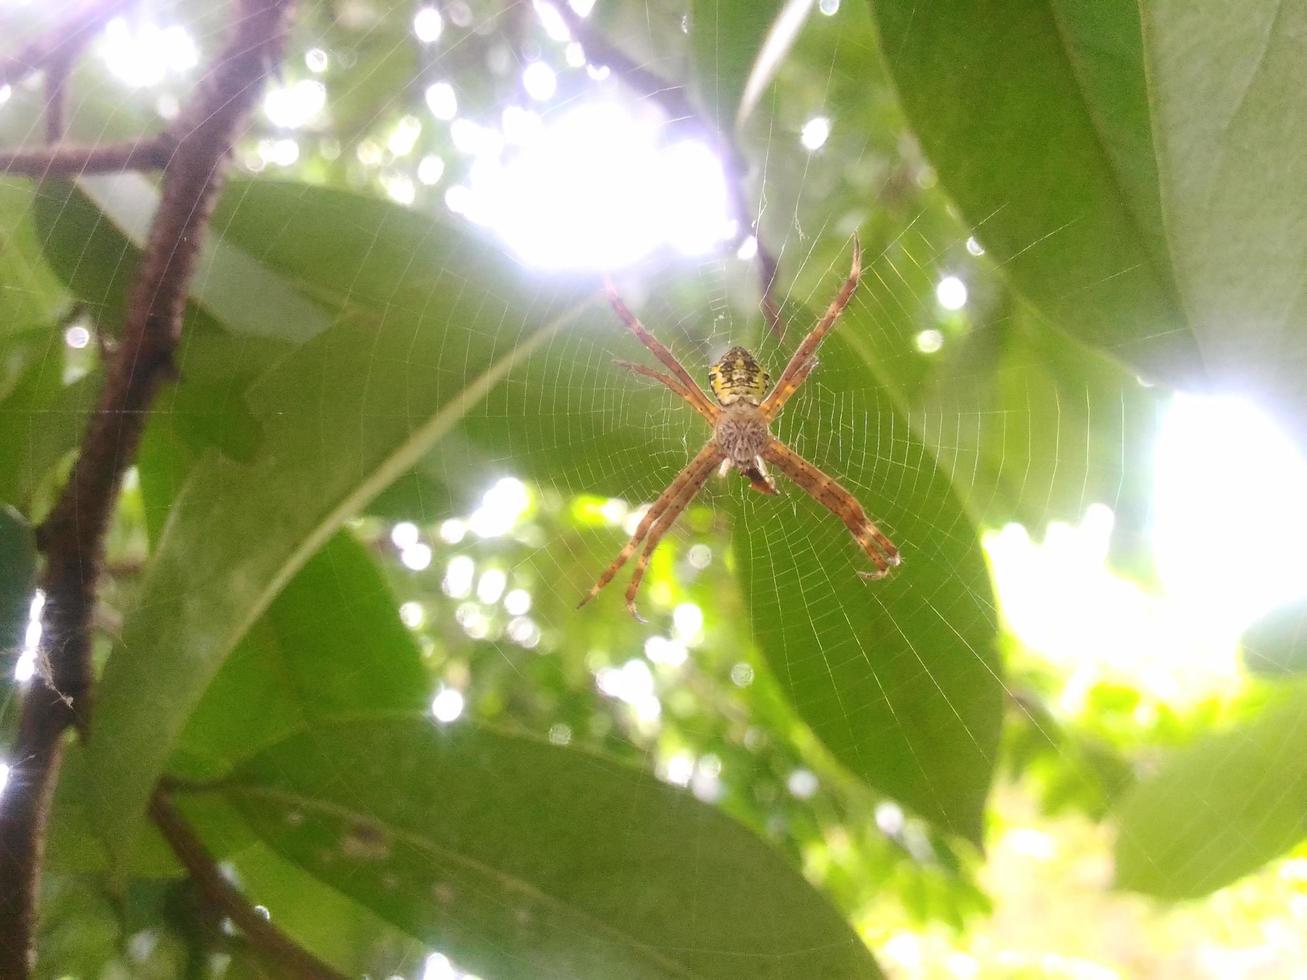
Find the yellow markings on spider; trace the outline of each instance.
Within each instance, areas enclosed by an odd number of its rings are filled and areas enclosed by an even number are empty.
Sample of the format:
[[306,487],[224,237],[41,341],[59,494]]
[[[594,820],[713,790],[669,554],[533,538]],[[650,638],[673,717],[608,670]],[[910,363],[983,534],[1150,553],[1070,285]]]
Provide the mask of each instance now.
[[711,366],[708,374],[710,387],[721,406],[729,406],[743,399],[753,405],[760,405],[770,385],[770,376],[747,349],[737,346],[727,351],[723,357]]
[[715,470],[725,477],[732,468],[738,470],[754,489],[765,494],[778,493],[767,468],[769,463],[843,522],[875,569],[857,573],[872,580],[884,577],[900,564],[899,550],[868,516],[857,499],[843,486],[773,436],[769,425],[817,367],[816,351],[852,298],[861,274],[860,249],[855,238],[850,274],[820,320],[798,345],[773,389],[769,375],[746,348],[734,346],[708,370],[714,405],[675,356],[644,327],[609,283],[608,296],[615,313],[670,373],[621,360],[615,363],[635,374],[659,382],[690,405],[712,428],[712,435],[698,453],[653,502],[630,539],[580,603],[581,607],[594,598],[637,550],[641,551],[625,597],[628,610],[640,620],[634,600],[655,547]]

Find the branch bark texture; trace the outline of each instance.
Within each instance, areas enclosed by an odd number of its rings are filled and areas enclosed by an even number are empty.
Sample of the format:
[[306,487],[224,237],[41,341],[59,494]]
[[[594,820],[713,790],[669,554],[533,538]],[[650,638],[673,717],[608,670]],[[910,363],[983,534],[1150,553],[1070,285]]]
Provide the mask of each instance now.
[[343,976],[293,941],[256,910],[239,890],[224,877],[212,858],[164,791],[157,789],[150,805],[150,816],[207,901],[239,929],[269,964],[279,969],[279,975],[307,980],[344,980]]
[[[176,142],[165,163],[161,199],[129,296],[121,341],[67,484],[37,536],[45,558],[43,644],[49,674],[34,679],[23,700],[18,738],[10,754],[11,776],[0,801],[0,977],[27,978],[33,966],[32,938],[46,826],[62,754],[63,734],[74,724],[86,735],[91,707],[91,621],[104,538],[114,510],[122,478],[135,456],[151,404],[161,384],[175,375],[173,356],[178,342],[187,288],[233,144],[268,72],[281,57],[291,0],[240,0],[234,4],[232,35],[195,89],[169,133]],[[0,64],[1,81],[20,63],[26,71],[63,56],[64,47],[56,37]],[[100,3],[98,9],[124,6]]]
[[39,178],[52,177],[76,177],[89,174],[128,171],[157,171],[167,166],[176,147],[176,143],[168,133],[150,139],[93,146],[56,146],[35,150],[0,152],[0,173],[5,173]]

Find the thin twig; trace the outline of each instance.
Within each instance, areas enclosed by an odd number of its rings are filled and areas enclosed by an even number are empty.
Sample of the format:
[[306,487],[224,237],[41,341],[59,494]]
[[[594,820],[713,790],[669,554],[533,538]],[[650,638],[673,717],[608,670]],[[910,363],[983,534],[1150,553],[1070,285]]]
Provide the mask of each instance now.
[[749,205],[746,192],[747,167],[730,134],[722,133],[691,100],[684,85],[669,81],[635,60],[611,42],[573,11],[567,3],[558,0],[553,5],[573,36],[581,43],[589,61],[609,67],[631,89],[661,106],[671,122],[689,123],[698,128],[713,145],[722,158],[731,192],[733,207],[746,232],[751,229],[757,244],[757,256],[762,292],[761,307],[769,329],[779,338],[782,331],[778,306],[773,295],[778,261],[762,241],[760,223]]
[[139,171],[164,169],[177,144],[167,133],[147,140],[105,144],[98,146],[54,146],[37,150],[0,152],[0,173],[4,173],[36,177],[74,177],[89,174],[135,170]]
[[312,980],[343,980],[343,976],[298,944],[263,917],[223,875],[210,855],[163,790],[156,790],[150,805],[150,816],[207,901],[230,920],[270,964],[284,971],[285,975]]
[[129,296],[122,336],[68,482],[37,535],[45,556],[43,650],[50,663],[50,675],[34,677],[23,701],[18,737],[10,756],[10,779],[0,799],[0,976],[20,980],[30,976],[34,954],[32,939],[48,813],[61,760],[64,731],[75,724],[85,735],[90,716],[92,612],[104,541],[124,473],[134,458],[154,396],[165,379],[174,376],[173,356],[179,337],[187,288],[233,143],[269,69],[279,61],[291,0],[240,0],[234,4],[233,35],[198,84],[172,129],[177,142],[164,173],[161,198]]
[[76,54],[92,37],[117,15],[134,4],[137,0],[85,0],[63,19],[59,25],[31,41],[18,52],[0,61],[0,84],[13,84],[32,72],[46,69],[61,62],[70,65]]

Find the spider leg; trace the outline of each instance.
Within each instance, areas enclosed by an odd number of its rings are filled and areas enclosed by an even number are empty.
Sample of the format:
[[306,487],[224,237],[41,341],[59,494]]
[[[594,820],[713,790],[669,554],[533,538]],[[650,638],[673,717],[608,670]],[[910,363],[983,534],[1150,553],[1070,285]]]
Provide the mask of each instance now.
[[715,444],[710,442],[687,465],[660,494],[637,527],[636,531],[614,560],[599,577],[594,586],[578,604],[578,608],[587,604],[606,586],[644,540],[668,506],[676,499],[689,483],[697,490],[721,459],[721,454]]
[[716,420],[715,415],[706,410],[703,399],[696,399],[690,392],[686,391],[680,382],[671,376],[642,365],[615,358],[614,363],[618,366],[630,371],[635,374],[654,380],[662,384],[687,402],[712,425]]
[[716,461],[702,467],[668,504],[647,537],[644,547],[634,569],[625,597],[627,607],[633,617],[641,623],[647,622],[637,610],[635,599],[650,559],[662,537],[670,531],[681,514],[711,474]]
[[774,389],[764,401],[761,409],[769,423],[777,416],[790,398],[805,382],[810,374],[819,364],[818,358],[814,355],[798,368],[792,377],[783,384]]
[[841,519],[876,567],[876,572],[858,572],[861,577],[876,579],[883,577],[900,564],[900,554],[895,546],[866,514],[861,505],[851,493],[831,477],[778,440],[772,439],[764,452],[765,459],[773,464],[812,497]]
[[860,244],[855,236],[853,242],[853,252],[850,272],[840,290],[816,325],[801,342],[782,373],[770,395],[763,401],[762,408],[769,418],[774,416],[802,382],[801,372],[805,374],[811,371],[811,366],[805,367],[850,301],[861,275],[861,251]]
[[715,420],[719,411],[709,400],[690,375],[671,352],[647,330],[619,296],[611,281],[605,280],[605,286],[610,304],[618,316],[636,336],[672,374],[675,379],[680,382],[688,397],[692,398],[702,414]]

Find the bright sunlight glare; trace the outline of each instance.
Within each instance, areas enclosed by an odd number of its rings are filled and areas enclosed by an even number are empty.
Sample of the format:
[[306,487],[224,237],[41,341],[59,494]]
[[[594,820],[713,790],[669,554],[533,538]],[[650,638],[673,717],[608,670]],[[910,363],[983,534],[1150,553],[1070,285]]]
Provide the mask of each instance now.
[[549,65],[541,61],[535,61],[526,66],[522,75],[523,85],[529,95],[537,101],[546,101],[554,95],[557,89],[557,80],[555,72]]
[[1058,704],[1071,715],[1081,711],[1087,691],[1104,678],[1129,684],[1166,703],[1179,705],[1238,690],[1242,675],[1238,657],[1239,637],[1256,619],[1278,605],[1307,594],[1307,569],[1299,558],[1307,549],[1307,515],[1300,504],[1307,494],[1307,463],[1271,418],[1247,400],[1229,396],[1175,395],[1164,416],[1154,453],[1151,546],[1161,590],[1149,591],[1112,573],[1105,562],[1114,515],[1104,504],[1090,505],[1078,526],[1052,522],[1038,544],[1021,525],[1013,524],[984,538],[1008,625],[1028,650],[1062,669],[1068,679]]
[[421,43],[428,44],[438,39],[443,29],[443,20],[438,10],[430,6],[423,6],[418,9],[414,16],[413,25],[414,32]]
[[169,74],[183,75],[195,67],[199,57],[197,45],[189,33],[180,26],[161,27],[156,24],[133,22],[118,16],[110,21],[98,46],[101,57],[112,74],[130,88],[144,88],[159,84]]
[[1196,611],[1236,634],[1275,606],[1307,594],[1307,566],[1301,558],[1307,551],[1307,463],[1270,417],[1248,401],[1233,396],[1176,396],[1163,422],[1155,457],[1153,541],[1159,575],[1170,591],[1186,596]]
[[28,619],[24,636],[24,642],[14,667],[13,676],[14,680],[20,683],[25,683],[33,677],[36,671],[38,651],[43,632],[42,615],[45,602],[44,591],[37,589],[30,604]]
[[445,121],[452,120],[457,112],[457,99],[456,92],[448,81],[436,81],[425,90],[424,97],[429,109],[436,118]]
[[1139,585],[1114,575],[1105,562],[1115,515],[1103,504],[1092,504],[1077,526],[1055,521],[1047,527],[1042,543],[1034,541],[1025,527],[1015,523],[983,537],[1006,623],[1028,652],[1054,666],[1065,679],[1057,706],[1070,717],[1085,710],[1087,693],[1099,682],[1123,683],[1167,704],[1186,705],[1218,692],[1236,690],[1240,674],[1234,637],[1219,634],[1180,597],[1151,595]]
[[547,35],[553,40],[559,42],[567,42],[571,40],[571,32],[554,4],[545,0],[534,0],[533,7],[543,26]]
[[965,306],[968,296],[967,286],[958,277],[949,275],[940,280],[936,287],[936,295],[937,301],[942,308],[952,311],[958,310]]
[[637,118],[630,110],[606,102],[574,108],[524,136],[522,145],[505,154],[501,141],[463,141],[474,156],[468,196],[456,202],[472,219],[495,229],[527,264],[556,268],[614,268],[631,264],[661,246],[669,245],[688,255],[701,255],[735,234],[721,162],[705,143],[690,139],[664,145],[659,142],[660,127],[651,117]]
[[462,715],[465,705],[465,699],[463,694],[455,688],[442,687],[434,697],[431,706],[432,713],[436,720],[444,725],[456,720]]
[[508,533],[529,508],[531,501],[530,492],[524,483],[516,478],[506,477],[500,479],[484,494],[480,505],[469,517],[468,524],[473,533],[482,538],[495,537]]
[[421,980],[457,980],[458,972],[447,956],[440,953],[431,953],[425,961]]
[[803,146],[810,151],[815,151],[824,145],[830,135],[831,125],[829,118],[821,116],[810,119],[803,125],[800,138]]
[[279,128],[291,129],[303,127],[313,120],[325,107],[327,94],[324,84],[314,79],[302,79],[290,85],[270,87],[264,96],[263,109],[267,119]]

